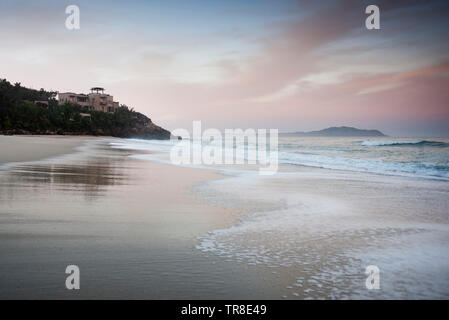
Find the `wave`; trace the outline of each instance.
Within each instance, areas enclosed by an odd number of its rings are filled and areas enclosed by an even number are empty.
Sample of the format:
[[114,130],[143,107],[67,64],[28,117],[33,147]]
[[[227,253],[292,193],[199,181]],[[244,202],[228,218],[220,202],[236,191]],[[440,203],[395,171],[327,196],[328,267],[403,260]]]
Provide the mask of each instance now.
[[[326,149],[326,154],[318,154],[314,152],[310,153],[302,151],[279,151],[278,156],[279,164],[323,168],[333,170],[344,170],[382,174],[387,174],[413,176],[442,179],[449,180],[449,162],[444,159],[439,160],[431,159],[427,159],[427,161],[416,161],[416,159],[408,159],[405,161],[387,161],[380,158],[367,158],[339,156],[338,153],[350,154],[352,150],[332,150],[338,151],[337,154]],[[170,140],[162,141],[131,139],[110,142],[111,147],[121,149],[142,150],[157,151],[155,152],[166,154],[170,152],[171,148],[179,142]],[[374,146],[419,145],[435,145],[440,146],[449,144],[442,142],[421,140],[411,141],[369,141],[364,141],[365,145]],[[248,161],[251,157],[246,152],[241,160]],[[148,156],[154,161],[153,157],[148,155],[139,155],[146,161]],[[356,150],[360,153],[363,150]]]
[[449,163],[430,163],[408,162],[398,162],[386,161],[379,159],[366,159],[343,157],[332,157],[323,155],[285,152],[279,152],[279,162],[282,164],[296,165],[329,169],[334,170],[344,170],[375,173],[386,174],[407,175],[436,178],[449,179]]
[[133,139],[123,139],[121,140],[116,140],[109,143],[112,148],[119,149],[141,150],[146,151],[169,152],[172,147],[179,141],[177,140],[155,140]]
[[412,141],[376,141],[366,140],[361,143],[362,146],[423,146],[444,147],[449,147],[449,143],[442,142],[438,141],[416,140]]

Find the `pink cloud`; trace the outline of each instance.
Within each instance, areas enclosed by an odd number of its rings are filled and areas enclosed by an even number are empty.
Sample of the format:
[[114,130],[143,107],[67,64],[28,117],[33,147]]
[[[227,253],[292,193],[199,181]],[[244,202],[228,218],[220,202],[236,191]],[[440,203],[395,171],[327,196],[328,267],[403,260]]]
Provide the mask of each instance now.
[[[165,37],[163,30],[152,29],[143,35],[118,28],[119,33],[109,32],[106,25],[93,29],[100,33],[102,45],[98,45],[98,37],[90,29],[77,34],[67,34],[48,19],[41,24],[49,30],[33,30],[31,23],[11,26],[10,32],[1,35],[0,69],[2,77],[38,88],[43,87],[55,90],[85,91],[91,86],[103,86],[121,102],[149,115],[157,123],[171,129],[190,126],[192,120],[202,120],[210,127],[269,127],[284,130],[309,130],[331,125],[373,126],[394,129],[397,123],[447,121],[449,112],[446,103],[449,53],[445,47],[420,51],[439,42],[435,40],[423,44],[425,32],[418,28],[430,24],[443,13],[436,10],[403,15],[402,9],[422,2],[379,1],[383,17],[383,29],[376,33],[364,29],[364,6],[358,1],[338,1],[329,6],[314,2],[299,6],[300,16],[279,21],[268,20],[256,34],[244,29],[231,29],[184,35],[177,38]],[[0,22],[7,25],[12,23],[10,18]],[[414,40],[414,35],[421,35],[421,40]],[[409,28],[415,28],[412,33],[406,33]],[[415,27],[418,16],[421,23]],[[88,21],[84,25],[94,25]]]

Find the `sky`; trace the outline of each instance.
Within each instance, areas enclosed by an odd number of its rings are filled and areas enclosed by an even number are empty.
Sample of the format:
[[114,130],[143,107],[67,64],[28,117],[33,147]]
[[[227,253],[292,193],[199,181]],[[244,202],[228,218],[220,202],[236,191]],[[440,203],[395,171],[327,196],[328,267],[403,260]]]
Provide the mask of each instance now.
[[[224,0],[96,1],[90,0],[50,1],[0,0],[0,77],[33,88],[68,92],[87,93],[91,87],[103,87],[121,103],[147,115],[157,124],[171,130],[178,128],[191,129],[193,120],[201,120],[203,128],[277,128],[281,132],[316,130],[331,126],[352,126],[368,129],[377,129],[394,136],[449,136],[449,1],[389,1],[385,0],[355,1]],[[380,8],[380,30],[368,30],[365,26],[365,8],[372,3]],[[65,27],[67,5],[77,5],[80,10],[80,30],[70,30]]]

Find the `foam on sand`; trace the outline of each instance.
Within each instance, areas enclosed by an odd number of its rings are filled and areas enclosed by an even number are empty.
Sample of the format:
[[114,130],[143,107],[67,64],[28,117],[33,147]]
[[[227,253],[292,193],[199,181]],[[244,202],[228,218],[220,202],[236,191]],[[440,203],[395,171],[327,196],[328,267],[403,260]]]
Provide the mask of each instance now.
[[[225,259],[256,267],[265,267],[297,276],[287,289],[293,297],[308,298],[372,298],[376,293],[379,298],[441,297],[448,294],[446,286],[449,282],[449,275],[444,268],[449,268],[449,229],[443,225],[420,223],[420,210],[410,219],[403,219],[400,214],[389,219],[382,216],[392,214],[387,205],[378,207],[379,214],[343,196],[348,190],[334,190],[333,185],[339,189],[340,178],[347,179],[348,184],[365,187],[356,197],[363,193],[368,197],[373,197],[373,201],[366,201],[375,209],[376,199],[386,197],[382,193],[376,195],[379,181],[370,184],[363,183],[363,178],[345,176],[326,178],[318,177],[310,179],[310,175],[292,174],[281,179],[245,176],[210,182],[195,189],[206,199],[220,203],[232,203],[249,209],[255,205],[263,203],[263,208],[243,216],[238,223],[227,228],[212,231],[199,238],[198,249],[208,254],[217,255]],[[365,267],[372,264],[378,265],[385,274],[385,291],[373,293],[365,289]],[[425,269],[425,261],[433,261],[431,267]],[[435,273],[442,281],[434,281]],[[402,284],[402,291],[394,289]],[[403,267],[410,271],[405,276]],[[296,187],[300,182],[307,186]],[[404,265],[403,261],[409,261],[408,265]],[[407,260],[412,255],[414,260]]]

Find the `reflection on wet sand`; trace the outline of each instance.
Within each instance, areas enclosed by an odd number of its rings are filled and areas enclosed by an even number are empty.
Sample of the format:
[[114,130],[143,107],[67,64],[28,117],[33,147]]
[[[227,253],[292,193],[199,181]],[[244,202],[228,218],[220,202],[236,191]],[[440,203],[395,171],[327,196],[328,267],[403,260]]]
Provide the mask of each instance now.
[[123,172],[120,172],[119,166],[115,166],[113,162],[99,161],[87,161],[87,163],[82,165],[24,165],[19,167],[11,173],[13,180],[20,184],[29,184],[31,188],[38,188],[43,184],[47,185],[51,188],[56,188],[60,190],[67,190],[72,192],[77,191],[83,192],[87,198],[94,199],[103,194],[107,186],[118,184],[122,184],[126,180]]
[[85,159],[81,159],[75,163],[38,163],[17,165],[0,177],[1,188],[0,193],[6,192],[10,198],[14,198],[16,192],[22,193],[24,187],[32,189],[51,188],[49,189],[65,190],[71,192],[82,192],[87,199],[95,199],[104,194],[108,186],[125,184],[129,177],[127,177],[126,168],[123,164],[126,159],[127,151],[116,151],[114,157],[108,157],[107,154],[100,156],[96,155],[89,156]]
[[[197,238],[206,232],[222,226],[232,212],[218,207],[212,207],[193,197],[191,186],[219,177],[214,172],[200,171],[146,162],[128,157],[130,151],[109,148],[109,140],[88,141],[88,146],[80,153],[33,163],[15,165],[0,171],[0,285],[0,298],[63,299],[82,298],[86,299],[99,298],[202,298],[206,297],[229,298],[240,292],[242,298],[264,296],[270,289],[268,285],[254,280],[254,276],[246,269],[224,261],[219,264],[195,249]],[[74,292],[65,289],[65,267],[71,264],[79,265],[81,272],[81,290]]]

